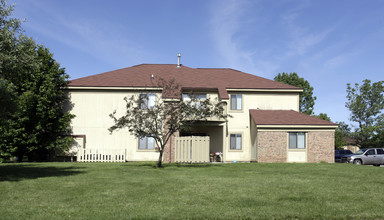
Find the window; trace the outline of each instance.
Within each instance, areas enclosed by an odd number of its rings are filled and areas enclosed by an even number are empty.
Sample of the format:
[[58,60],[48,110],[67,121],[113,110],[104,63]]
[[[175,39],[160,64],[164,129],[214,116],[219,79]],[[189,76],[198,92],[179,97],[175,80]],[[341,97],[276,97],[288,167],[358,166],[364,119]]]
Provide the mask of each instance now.
[[186,101],[190,101],[192,96],[195,99],[203,101],[206,100],[207,96],[207,94],[205,93],[191,94],[183,93],[183,100]]
[[230,137],[230,149],[233,150],[241,150],[242,148],[242,134],[231,134]]
[[384,150],[382,149],[376,149],[378,155],[379,154],[384,154]]
[[139,138],[139,149],[143,149],[147,150],[154,149],[155,145],[155,141],[154,138],[150,137],[142,137],[144,138]]
[[156,98],[155,94],[140,94],[140,98],[141,104],[140,108],[142,109],[146,109],[153,108],[155,104],[155,100]]
[[199,101],[203,101],[206,100],[207,96],[207,94],[206,93],[190,94],[184,93],[183,96],[183,100],[188,102],[191,101],[192,98],[192,96],[194,100],[196,100],[196,101],[193,101],[191,103],[191,106],[199,107],[200,105],[201,104],[197,102],[198,99]]
[[231,97],[231,108],[229,109],[234,110],[242,110],[242,95],[240,94],[232,94]]
[[305,133],[303,132],[292,132],[290,133],[289,134],[289,148],[292,149],[305,149],[306,145],[305,137]]
[[376,153],[374,149],[371,149],[367,151],[366,154],[367,155],[376,155]]

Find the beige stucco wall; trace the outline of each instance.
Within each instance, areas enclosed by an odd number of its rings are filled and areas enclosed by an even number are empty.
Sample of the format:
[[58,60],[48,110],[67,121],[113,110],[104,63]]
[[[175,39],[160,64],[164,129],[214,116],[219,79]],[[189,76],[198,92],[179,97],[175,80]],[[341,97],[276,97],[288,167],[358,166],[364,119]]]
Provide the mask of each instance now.
[[140,92],[125,91],[87,90],[70,90],[71,101],[74,105],[71,112],[77,116],[72,120],[73,134],[78,135],[86,135],[86,149],[127,149],[126,159],[129,161],[141,161],[156,160],[158,157],[158,153],[153,150],[146,151],[138,150],[138,140],[128,132],[128,129],[124,129],[111,133],[107,129],[113,125],[113,120],[108,116],[115,110],[117,110],[117,116],[121,116],[125,110],[125,101],[122,99],[127,96],[136,95],[140,94]]
[[[228,113],[233,117],[228,119],[228,135],[226,138],[224,160],[229,161],[237,160],[238,161],[250,161],[254,160],[255,153],[251,146],[255,146],[255,140],[254,133],[251,134],[251,118],[249,112],[250,109],[277,110],[292,110],[299,111],[299,93],[263,92],[241,92],[232,91],[228,94],[242,94],[242,102],[243,106],[241,111],[234,111],[230,110],[230,100],[227,101],[227,105]],[[241,133],[243,136],[243,148],[241,151],[235,150],[230,150],[229,135],[232,133]]]
[[[125,104],[124,97],[129,97],[133,95],[138,95],[143,92],[131,90],[94,90],[71,89],[69,92],[73,106],[71,113],[77,115],[72,121],[73,134],[78,135],[86,135],[86,142],[85,147],[88,149],[126,149],[126,159],[129,161],[154,161],[158,159],[159,154],[153,150],[138,150],[138,140],[128,132],[128,129],[123,129],[118,131],[114,131],[111,135],[107,129],[113,125],[113,121],[109,116],[114,110],[118,110],[116,116],[122,116],[125,111]],[[215,140],[221,135],[222,137],[223,130],[221,126],[221,129],[210,129],[209,134],[213,136]],[[207,97],[214,101],[218,99],[218,94],[213,92],[207,93]],[[223,145],[222,141],[215,141],[212,145],[214,149],[219,149]],[[159,91],[148,91],[144,91],[144,93],[157,93],[157,98],[161,98]]]
[[[121,116],[125,110],[125,104],[124,97],[134,95],[138,95],[142,92],[131,90],[94,90],[71,89],[69,91],[73,105],[71,112],[77,116],[72,120],[73,134],[78,135],[86,135],[86,148],[91,149],[126,149],[127,153],[125,158],[129,161],[153,161],[158,159],[158,153],[152,150],[146,151],[138,150],[138,140],[134,136],[130,135],[127,129],[123,129],[110,134],[108,128],[113,125],[113,120],[108,116],[115,110],[117,110],[117,116]],[[221,124],[219,128],[202,128],[211,138],[211,151],[223,151],[224,161],[248,161],[255,160],[256,154],[256,143],[259,138],[256,138],[255,128],[251,130],[251,119],[249,113],[249,109],[288,109],[298,110],[298,93],[246,92],[238,91],[240,92],[232,91],[228,94],[242,94],[242,100],[243,106],[241,111],[230,111],[230,101],[226,99],[228,113],[233,117],[228,119],[228,123]],[[242,133],[242,150],[229,150],[230,133]],[[217,92],[208,92],[207,97],[214,101],[219,98]],[[151,93],[156,93],[160,97],[159,91],[151,91]]]

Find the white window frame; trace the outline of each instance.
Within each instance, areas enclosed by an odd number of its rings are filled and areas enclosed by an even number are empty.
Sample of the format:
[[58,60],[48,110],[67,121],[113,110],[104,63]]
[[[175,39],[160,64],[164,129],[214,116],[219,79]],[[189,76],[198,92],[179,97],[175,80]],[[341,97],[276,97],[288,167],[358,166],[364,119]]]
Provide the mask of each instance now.
[[289,132],[288,139],[288,148],[290,149],[305,150],[307,146],[306,145],[307,133],[305,132]]
[[[241,133],[230,133],[229,138],[229,146],[230,150],[242,150],[243,148],[242,149],[243,143],[243,134]],[[235,139],[235,146],[232,145],[233,141],[232,143],[232,137],[236,138]]]
[[[153,150],[155,149],[155,145],[156,145],[155,141],[153,137],[141,137],[140,139],[139,137],[138,144],[138,150]],[[145,148],[141,148],[141,143],[143,143],[144,147]],[[153,146],[150,146],[151,145]]]
[[152,93],[144,93],[140,94],[140,99],[142,100],[140,108],[143,109],[150,109],[154,107],[155,106],[156,98],[156,94]]
[[207,93],[199,93],[193,94],[183,93],[183,100],[186,101],[190,101],[191,99],[191,95],[196,97],[196,99],[201,100],[203,101],[207,99]]
[[[183,93],[183,101],[189,102],[190,100],[191,102],[191,95],[196,97],[194,98],[200,101],[205,101],[207,98],[207,93],[199,93],[193,94]],[[192,101],[191,104],[191,106],[199,107],[200,105],[200,103],[195,101]]]
[[[231,94],[230,97],[230,110],[233,111],[242,111],[243,109],[243,95],[241,94]],[[234,100],[236,101],[233,101]]]

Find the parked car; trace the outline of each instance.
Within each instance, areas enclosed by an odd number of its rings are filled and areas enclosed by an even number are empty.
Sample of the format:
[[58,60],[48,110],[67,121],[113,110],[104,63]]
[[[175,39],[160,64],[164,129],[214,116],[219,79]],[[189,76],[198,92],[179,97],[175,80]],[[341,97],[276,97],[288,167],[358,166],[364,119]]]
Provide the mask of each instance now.
[[347,155],[342,157],[341,160],[343,162],[345,161],[349,163],[357,164],[372,165],[377,166],[384,165],[384,148],[371,148],[369,149],[361,149],[354,154],[352,155]]
[[343,156],[352,155],[353,153],[349,150],[335,150],[335,162],[342,162],[341,159]]

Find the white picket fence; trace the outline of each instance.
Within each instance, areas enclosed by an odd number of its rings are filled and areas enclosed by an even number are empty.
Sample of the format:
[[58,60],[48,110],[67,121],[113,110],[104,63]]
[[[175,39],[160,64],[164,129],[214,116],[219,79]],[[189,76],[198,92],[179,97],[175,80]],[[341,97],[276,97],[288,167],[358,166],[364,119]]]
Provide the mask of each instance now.
[[80,162],[126,162],[126,149],[83,149],[78,152],[77,157],[77,161]]
[[209,162],[209,147],[210,140],[208,136],[207,137],[193,136],[189,136],[187,137],[176,137],[175,140],[175,162],[193,162],[198,163],[205,162]]

